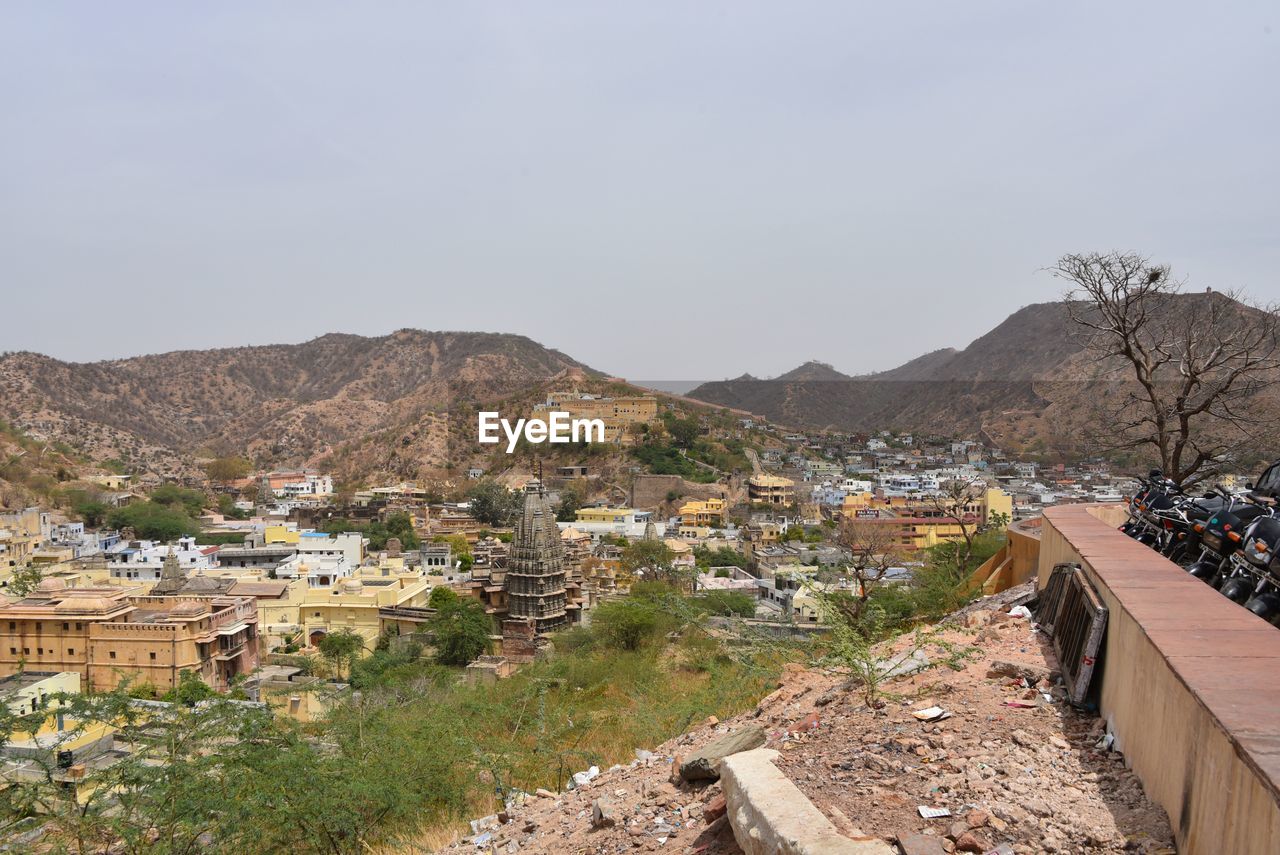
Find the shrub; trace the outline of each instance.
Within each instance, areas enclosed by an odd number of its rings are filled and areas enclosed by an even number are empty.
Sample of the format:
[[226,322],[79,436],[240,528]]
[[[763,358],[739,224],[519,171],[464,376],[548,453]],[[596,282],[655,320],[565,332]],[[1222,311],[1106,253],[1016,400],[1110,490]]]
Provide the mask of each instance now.
[[491,622],[478,600],[457,598],[440,606],[432,625],[435,634],[436,652],[436,661],[443,665],[464,666],[473,660],[487,649],[491,627]]

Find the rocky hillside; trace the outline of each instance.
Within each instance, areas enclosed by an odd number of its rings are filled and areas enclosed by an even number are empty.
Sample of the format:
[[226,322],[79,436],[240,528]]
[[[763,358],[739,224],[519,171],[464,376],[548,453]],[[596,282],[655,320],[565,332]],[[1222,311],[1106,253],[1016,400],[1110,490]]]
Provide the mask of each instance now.
[[442,465],[447,454],[450,407],[508,397],[570,372],[580,376],[588,371],[581,363],[519,335],[404,330],[382,337],[330,334],[302,344],[175,352],[87,364],[68,363],[28,351],[0,356],[0,416],[43,440],[65,443],[94,459],[118,459],[131,466],[169,475],[189,473],[197,456],[226,453],[249,454],[265,465],[316,463],[347,448],[374,446],[375,451],[356,456],[372,471],[393,456],[387,444],[411,453],[414,466]]
[[[775,379],[761,380],[746,376],[733,380],[707,383],[688,393],[689,397],[754,412],[784,424],[857,432],[883,429],[984,438],[1012,452],[1064,449],[1077,445],[1091,402],[1128,375],[1120,366],[1095,361],[1085,350],[1062,302],[1025,306],[962,350],[942,349],[922,356],[891,370],[875,374],[845,375],[827,365],[811,362]],[[1196,313],[1199,300],[1226,299],[1220,294],[1189,294],[1175,298],[1180,309]],[[1251,311],[1237,304],[1239,312]]]

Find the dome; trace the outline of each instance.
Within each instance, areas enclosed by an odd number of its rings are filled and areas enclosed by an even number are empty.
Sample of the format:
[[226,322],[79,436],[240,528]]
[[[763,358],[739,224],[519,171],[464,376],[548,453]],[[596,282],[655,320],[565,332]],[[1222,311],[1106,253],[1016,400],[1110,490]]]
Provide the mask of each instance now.
[[207,604],[201,601],[195,600],[185,600],[174,605],[169,611],[171,616],[196,616],[205,613],[208,609]]
[[67,589],[66,579],[61,578],[52,577],[48,578],[42,578],[35,588],[34,593],[38,595],[45,595],[63,591]]
[[358,594],[362,592],[363,588],[363,583],[358,579],[351,578],[343,581],[340,586],[341,592],[345,594]]
[[54,613],[94,613],[110,611],[122,605],[116,601],[105,597],[83,596],[79,597],[70,597],[63,600],[54,607]]

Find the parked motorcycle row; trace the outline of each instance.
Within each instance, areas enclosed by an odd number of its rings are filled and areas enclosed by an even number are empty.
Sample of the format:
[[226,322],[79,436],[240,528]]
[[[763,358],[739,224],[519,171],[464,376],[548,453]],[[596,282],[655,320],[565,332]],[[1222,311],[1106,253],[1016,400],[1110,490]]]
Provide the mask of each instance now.
[[1129,518],[1119,529],[1136,540],[1150,546],[1226,596],[1274,625],[1280,624],[1280,461],[1271,465],[1256,482],[1248,484],[1243,492],[1230,492],[1219,486],[1201,494],[1190,495],[1156,469],[1151,472],[1129,501]]

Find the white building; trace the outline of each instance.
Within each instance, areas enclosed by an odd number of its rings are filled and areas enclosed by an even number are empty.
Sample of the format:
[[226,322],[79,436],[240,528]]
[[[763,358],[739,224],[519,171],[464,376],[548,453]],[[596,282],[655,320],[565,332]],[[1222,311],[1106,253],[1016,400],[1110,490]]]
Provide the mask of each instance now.
[[184,571],[207,569],[217,566],[218,546],[198,546],[194,537],[183,537],[171,546],[148,540],[120,542],[107,551],[107,564],[110,578],[137,581],[160,581],[164,561],[171,550]]

